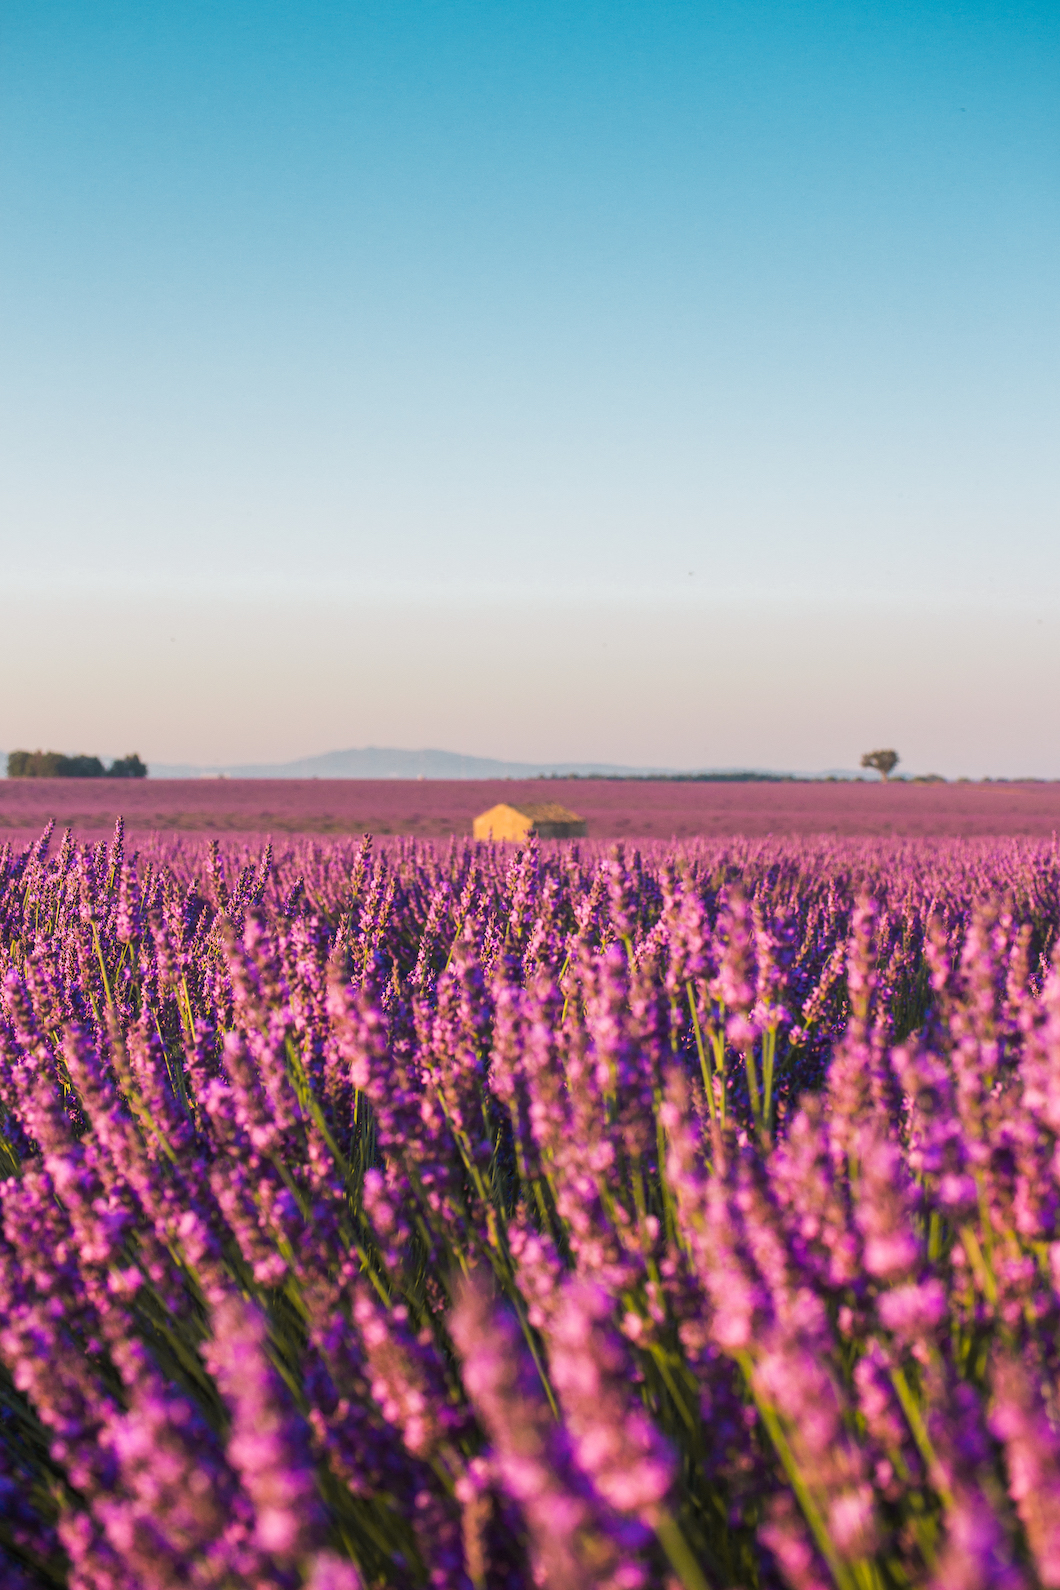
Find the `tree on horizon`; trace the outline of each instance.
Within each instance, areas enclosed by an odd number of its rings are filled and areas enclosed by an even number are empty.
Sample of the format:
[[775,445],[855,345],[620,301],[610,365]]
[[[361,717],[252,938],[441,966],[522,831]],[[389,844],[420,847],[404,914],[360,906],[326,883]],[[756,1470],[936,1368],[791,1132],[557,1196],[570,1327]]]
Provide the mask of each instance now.
[[117,759],[107,769],[98,756],[82,754],[72,756],[53,751],[29,751],[21,749],[10,752],[7,759],[7,775],[9,779],[24,778],[141,778],[147,776],[148,769],[135,752]]
[[862,768],[875,770],[879,772],[884,782],[888,781],[889,776],[900,760],[898,753],[893,749],[877,749],[863,754],[860,763]]

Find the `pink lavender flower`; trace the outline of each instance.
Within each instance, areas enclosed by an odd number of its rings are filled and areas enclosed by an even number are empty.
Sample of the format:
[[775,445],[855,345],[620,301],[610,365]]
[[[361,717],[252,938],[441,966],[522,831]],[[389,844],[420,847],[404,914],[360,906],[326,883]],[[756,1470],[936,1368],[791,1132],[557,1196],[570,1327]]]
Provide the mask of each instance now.
[[946,1514],[946,1538],[931,1581],[931,1590],[1025,1590],[1028,1581],[1013,1559],[1011,1548],[993,1510],[983,1505],[981,1495],[975,1490],[968,1492],[960,1490]]
[[756,998],[756,975],[753,958],[753,933],[750,908],[740,892],[732,892],[724,909],[719,912],[716,930],[720,951],[717,973],[710,987],[715,998],[731,1013],[740,1014],[750,1010]]
[[347,1559],[339,1558],[334,1552],[322,1551],[313,1556],[304,1582],[305,1590],[362,1590],[362,1580],[353,1564]]
[[1030,1370],[1015,1356],[999,1354],[994,1366],[994,1401],[989,1421],[994,1434],[1004,1443],[1009,1477],[1009,1490],[1026,1532],[1041,1584],[1051,1590],[1060,1585],[1060,1433],[1048,1416],[1041,1393]]
[[582,1470],[591,1476],[597,1490],[617,1512],[633,1514],[649,1525],[671,1489],[675,1472],[674,1454],[642,1405],[630,1398],[632,1367],[626,1347],[613,1324],[614,1302],[600,1285],[573,1279],[564,1286],[559,1306],[552,1318],[549,1335],[551,1373]]
[[214,1338],[209,1351],[210,1366],[233,1417],[227,1452],[229,1461],[240,1476],[255,1509],[255,1535],[259,1548],[285,1566],[305,1557],[319,1541],[324,1521],[309,1449],[308,1428],[297,1413],[266,1351],[267,1332],[264,1318],[257,1307],[231,1295],[214,1309]]
[[520,1338],[517,1324],[507,1308],[495,1305],[483,1281],[473,1278],[464,1288],[450,1324],[462,1361],[465,1387],[492,1443],[494,1465],[501,1485],[518,1502],[527,1524],[536,1576],[551,1590],[578,1590],[582,1586],[634,1590],[645,1582],[643,1569],[626,1555],[629,1532],[597,1499],[574,1458],[568,1433],[553,1418],[534,1366]]
[[124,1570],[148,1590],[170,1590],[197,1581],[209,1581],[211,1559],[219,1566],[230,1556],[226,1548],[246,1527],[250,1511],[237,1495],[237,1486],[207,1425],[187,1399],[166,1390],[155,1373],[140,1374],[127,1412],[113,1420],[103,1438],[119,1467],[114,1492],[100,1497],[92,1508]]

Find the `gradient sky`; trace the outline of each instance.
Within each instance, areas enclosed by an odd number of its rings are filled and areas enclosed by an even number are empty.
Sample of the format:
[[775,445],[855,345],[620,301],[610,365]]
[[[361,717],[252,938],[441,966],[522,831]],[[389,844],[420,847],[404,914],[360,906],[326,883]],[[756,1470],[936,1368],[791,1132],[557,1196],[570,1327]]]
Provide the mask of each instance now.
[[701,766],[850,767],[869,745],[895,744],[912,772],[1060,776],[1060,10],[1053,4],[313,4],[63,4],[9,0],[0,24],[0,744],[141,753],[159,761],[276,760],[354,744],[435,745],[476,754]]

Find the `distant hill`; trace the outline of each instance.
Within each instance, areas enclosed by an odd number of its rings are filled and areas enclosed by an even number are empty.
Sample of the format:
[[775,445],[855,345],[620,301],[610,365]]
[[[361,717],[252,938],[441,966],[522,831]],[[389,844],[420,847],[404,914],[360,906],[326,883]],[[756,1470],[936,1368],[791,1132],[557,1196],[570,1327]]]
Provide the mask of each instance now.
[[221,776],[237,778],[423,779],[474,780],[504,778],[523,779],[552,774],[559,776],[643,776],[671,770],[665,770],[590,763],[528,763],[470,756],[438,749],[411,750],[369,747],[347,749],[276,764],[234,764],[213,766],[192,764],[151,764],[151,776],[158,778],[179,778]]
[[[453,780],[524,779],[540,777],[664,778],[773,779],[822,776],[747,769],[692,770],[584,762],[519,762],[470,756],[438,749],[411,750],[369,747],[347,749],[276,764],[150,764],[150,776],[157,779],[225,777],[252,779],[430,779]],[[862,778],[861,773],[843,772],[841,777]]]

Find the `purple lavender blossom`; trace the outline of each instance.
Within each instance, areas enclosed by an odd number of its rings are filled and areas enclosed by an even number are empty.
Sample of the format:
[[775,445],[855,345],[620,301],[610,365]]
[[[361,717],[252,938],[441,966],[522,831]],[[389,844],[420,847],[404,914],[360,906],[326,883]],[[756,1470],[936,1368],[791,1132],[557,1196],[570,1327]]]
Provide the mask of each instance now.
[[323,1515],[310,1453],[308,1428],[294,1407],[266,1351],[267,1332],[264,1318],[256,1307],[232,1295],[213,1311],[214,1337],[208,1357],[220,1389],[232,1412],[232,1429],[227,1448],[228,1459],[240,1477],[255,1509],[255,1536],[258,1546],[283,1566],[305,1558],[322,1537]]
[[450,1326],[463,1363],[464,1384],[492,1443],[492,1458],[501,1486],[518,1502],[526,1522],[536,1575],[551,1590],[576,1590],[580,1586],[634,1590],[645,1583],[644,1570],[628,1552],[640,1544],[639,1532],[622,1523],[599,1499],[575,1459],[568,1432],[554,1421],[535,1369],[510,1311],[495,1304],[482,1280],[473,1278],[464,1288]]

